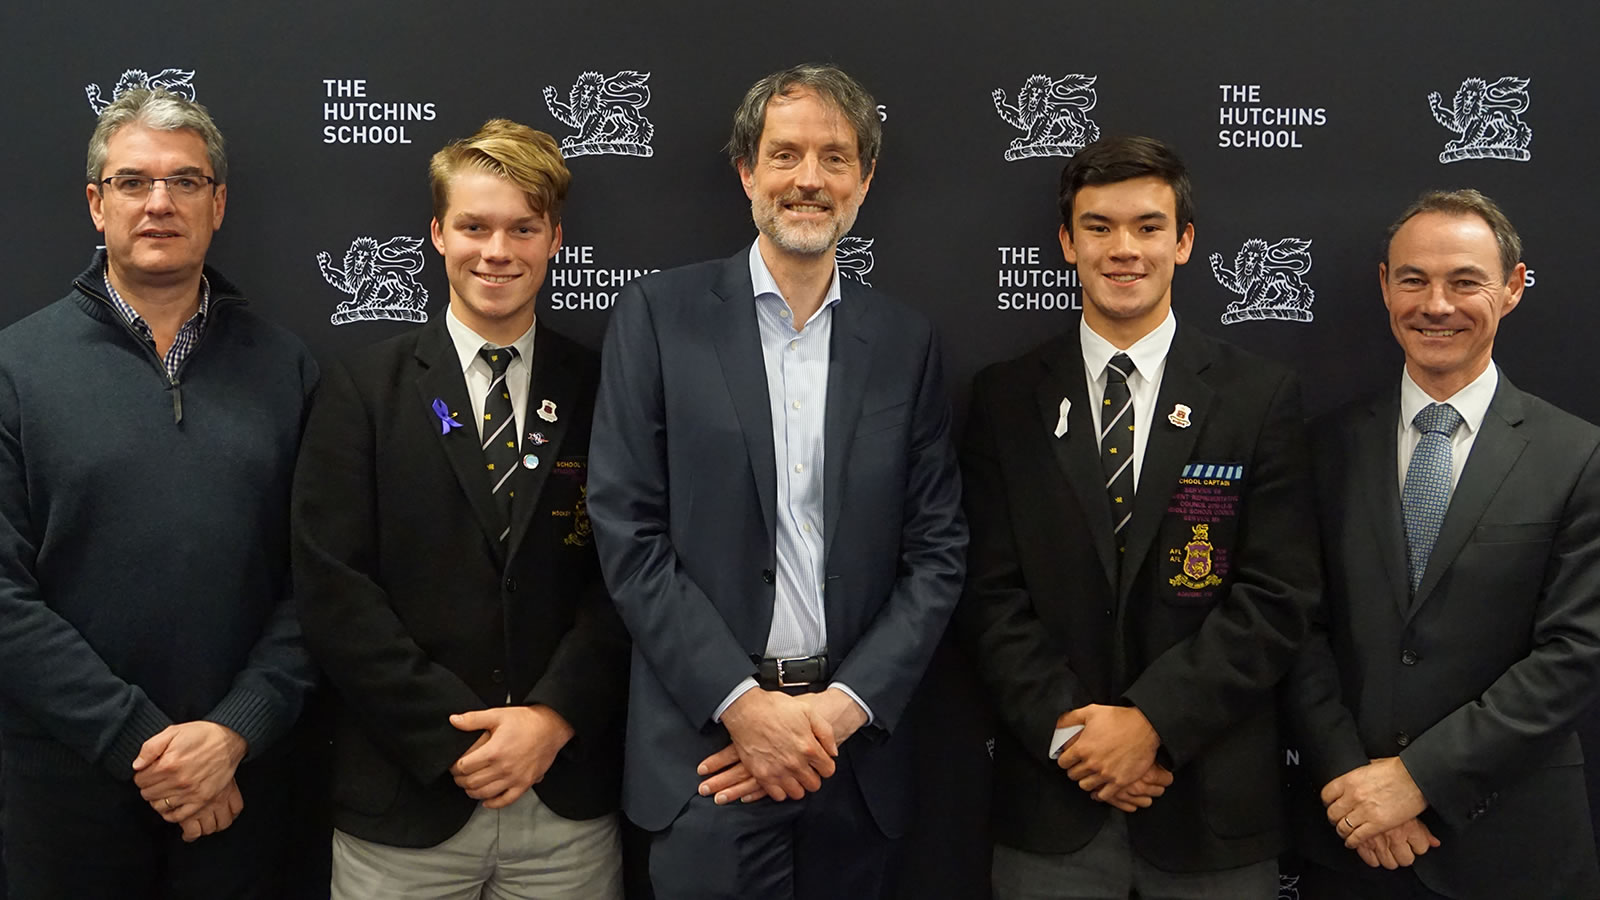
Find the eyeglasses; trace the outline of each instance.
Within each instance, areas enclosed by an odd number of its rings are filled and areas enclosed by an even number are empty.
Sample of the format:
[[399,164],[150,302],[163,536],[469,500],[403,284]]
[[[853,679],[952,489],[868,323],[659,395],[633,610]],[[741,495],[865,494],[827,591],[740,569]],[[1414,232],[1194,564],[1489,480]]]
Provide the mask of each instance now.
[[122,174],[102,179],[100,183],[109,186],[116,196],[131,200],[141,200],[149,196],[156,182],[164,182],[170,196],[177,198],[192,198],[208,187],[218,183],[214,177],[197,174],[185,174],[162,177]]

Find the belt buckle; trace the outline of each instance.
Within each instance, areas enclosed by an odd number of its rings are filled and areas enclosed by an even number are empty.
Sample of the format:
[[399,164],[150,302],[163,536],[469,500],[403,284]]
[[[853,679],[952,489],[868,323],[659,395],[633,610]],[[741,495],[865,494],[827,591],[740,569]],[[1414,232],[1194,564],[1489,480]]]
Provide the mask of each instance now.
[[787,677],[786,664],[807,662],[811,657],[792,657],[790,658],[779,658],[775,660],[777,675],[777,682],[779,687],[792,687],[809,685],[813,681],[807,680],[788,681]]

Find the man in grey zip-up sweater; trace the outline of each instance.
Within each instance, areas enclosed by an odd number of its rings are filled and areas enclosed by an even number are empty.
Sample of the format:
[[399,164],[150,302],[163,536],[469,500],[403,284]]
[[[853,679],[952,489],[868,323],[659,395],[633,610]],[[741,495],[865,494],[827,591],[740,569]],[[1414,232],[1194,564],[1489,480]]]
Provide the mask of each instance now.
[[203,108],[171,93],[129,90],[103,112],[90,146],[86,199],[105,246],[63,299],[0,332],[0,741],[4,746],[4,844],[12,897],[274,897],[289,772],[271,751],[296,719],[313,674],[287,594],[287,500],[305,404],[317,378],[315,362],[297,338],[249,313],[238,291],[203,261],[226,205],[221,137]]

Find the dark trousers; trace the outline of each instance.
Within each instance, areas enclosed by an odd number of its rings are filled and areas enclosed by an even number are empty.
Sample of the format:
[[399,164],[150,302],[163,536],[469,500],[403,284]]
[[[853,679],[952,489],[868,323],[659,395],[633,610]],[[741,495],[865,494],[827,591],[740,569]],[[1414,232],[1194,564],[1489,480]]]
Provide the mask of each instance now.
[[716,806],[710,798],[696,796],[670,827],[652,836],[648,867],[656,900],[837,900],[870,900],[888,895],[888,875],[894,842],[882,834],[866,807],[846,757],[841,754],[835,774],[824,781],[822,789],[801,799]]
[[1392,870],[1377,868],[1358,873],[1339,871],[1305,860],[1298,885],[1300,900],[1450,900],[1446,896],[1432,891],[1421,882],[1411,867]]
[[242,765],[236,774],[245,808],[229,829],[185,844],[178,826],[164,822],[141,797],[131,781],[118,781],[93,764],[53,753],[37,759],[8,744],[0,785],[4,798],[0,829],[11,900],[201,900],[281,898],[280,880],[286,865],[283,852],[289,789],[282,760],[255,761]]
[[1113,809],[1095,838],[1079,850],[1063,854],[1035,853],[997,844],[994,849],[992,874],[993,896],[998,900],[1127,900],[1134,897],[1149,900],[1272,900],[1279,896],[1280,884],[1276,859],[1218,871],[1168,872],[1144,860],[1132,847],[1126,814]]

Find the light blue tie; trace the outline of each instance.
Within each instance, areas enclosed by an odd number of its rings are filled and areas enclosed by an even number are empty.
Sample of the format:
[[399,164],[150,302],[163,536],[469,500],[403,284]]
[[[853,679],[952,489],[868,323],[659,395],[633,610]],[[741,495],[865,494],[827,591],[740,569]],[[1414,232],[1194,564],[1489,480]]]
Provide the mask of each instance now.
[[1405,477],[1402,496],[1407,542],[1411,593],[1415,594],[1425,571],[1450,499],[1453,486],[1452,435],[1464,419],[1450,404],[1435,403],[1422,408],[1411,423],[1423,433],[1412,455]]

